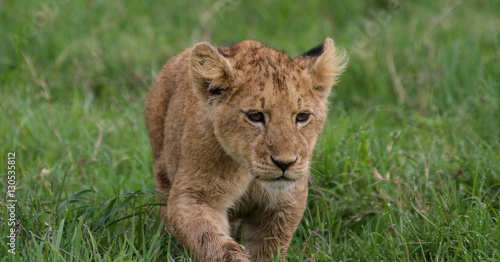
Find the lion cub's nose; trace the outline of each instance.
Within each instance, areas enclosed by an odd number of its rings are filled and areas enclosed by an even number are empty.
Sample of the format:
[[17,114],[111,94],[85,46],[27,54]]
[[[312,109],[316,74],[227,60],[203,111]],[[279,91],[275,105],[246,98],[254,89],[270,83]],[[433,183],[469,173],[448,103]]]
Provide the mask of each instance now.
[[297,161],[298,157],[297,157],[293,160],[282,160],[276,159],[271,156],[271,160],[284,172],[292,165]]

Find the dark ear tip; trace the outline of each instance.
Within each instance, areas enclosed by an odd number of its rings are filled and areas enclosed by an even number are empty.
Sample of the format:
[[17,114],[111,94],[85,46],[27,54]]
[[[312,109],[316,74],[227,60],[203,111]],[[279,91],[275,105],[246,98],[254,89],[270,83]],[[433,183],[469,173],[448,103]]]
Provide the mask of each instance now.
[[303,56],[316,57],[322,55],[325,51],[325,49],[329,49],[330,47],[334,45],[333,42],[332,38],[328,37],[322,43],[306,52],[303,54],[301,55]]
[[322,55],[324,51],[324,44],[321,44],[309,50],[303,54],[301,55],[303,56],[316,57]]

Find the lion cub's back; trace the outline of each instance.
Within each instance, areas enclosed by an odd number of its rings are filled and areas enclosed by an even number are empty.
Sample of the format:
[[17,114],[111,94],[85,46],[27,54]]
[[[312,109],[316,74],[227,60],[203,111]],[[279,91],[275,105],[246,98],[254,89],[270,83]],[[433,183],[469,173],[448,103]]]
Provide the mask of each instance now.
[[[192,91],[189,82],[188,69],[189,59],[191,48],[185,50],[181,53],[171,58],[164,64],[156,77],[154,82],[151,87],[147,97],[145,113],[146,124],[150,138],[153,153],[155,160],[159,158],[163,149],[163,144],[165,137],[165,123],[167,114],[167,110],[183,110],[177,106],[172,107],[171,103],[175,100],[180,99],[173,96],[186,95]],[[182,112],[179,112],[179,120],[182,119]]]

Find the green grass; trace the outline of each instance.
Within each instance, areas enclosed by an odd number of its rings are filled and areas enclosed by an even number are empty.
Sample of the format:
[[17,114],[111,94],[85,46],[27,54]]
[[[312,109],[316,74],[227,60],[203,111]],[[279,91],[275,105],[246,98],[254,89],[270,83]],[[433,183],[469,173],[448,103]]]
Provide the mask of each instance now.
[[[257,3],[240,0],[188,2],[110,1],[69,1],[65,0],[20,2],[0,1],[0,105],[1,173],[0,258],[9,261],[189,261],[189,253],[177,244],[158,218],[152,174],[152,159],[142,114],[148,86],[166,59],[198,41],[205,40],[224,46],[251,37],[296,56],[330,36],[351,55],[350,64],[332,98],[329,121],[318,143],[313,166],[308,208],[292,242],[288,261],[500,261],[500,249],[500,22],[498,1],[386,1],[311,1],[296,4],[273,1]],[[16,152],[16,255],[8,254],[9,219],[7,189],[8,152]]]

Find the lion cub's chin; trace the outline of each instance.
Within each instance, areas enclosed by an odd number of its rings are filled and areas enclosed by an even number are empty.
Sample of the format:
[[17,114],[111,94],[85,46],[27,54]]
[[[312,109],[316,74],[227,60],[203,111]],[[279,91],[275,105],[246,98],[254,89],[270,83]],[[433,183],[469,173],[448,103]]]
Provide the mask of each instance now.
[[295,182],[294,180],[286,179],[277,179],[275,180],[259,180],[259,184],[263,187],[268,190],[276,191],[277,190],[286,190],[291,189],[295,186]]

